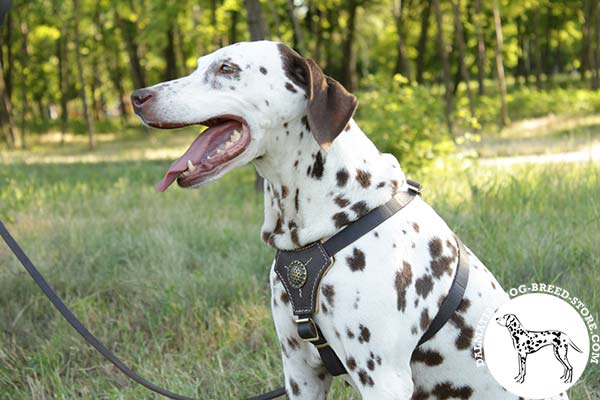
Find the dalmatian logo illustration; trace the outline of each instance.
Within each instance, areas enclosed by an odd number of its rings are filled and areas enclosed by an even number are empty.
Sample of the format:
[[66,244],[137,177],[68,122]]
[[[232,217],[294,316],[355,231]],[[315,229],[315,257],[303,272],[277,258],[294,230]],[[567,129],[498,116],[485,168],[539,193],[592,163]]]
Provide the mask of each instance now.
[[518,374],[514,379],[519,383],[523,383],[526,375],[526,363],[528,355],[538,352],[541,349],[548,346],[552,346],[553,352],[556,359],[560,362],[564,369],[561,379],[566,383],[572,382],[573,374],[573,368],[568,359],[568,355],[569,347],[580,353],[584,353],[569,337],[566,333],[558,330],[553,330],[537,331],[525,329],[515,314],[505,314],[501,317],[497,317],[496,322],[500,325],[506,327],[511,337],[514,349],[517,351],[519,368]]

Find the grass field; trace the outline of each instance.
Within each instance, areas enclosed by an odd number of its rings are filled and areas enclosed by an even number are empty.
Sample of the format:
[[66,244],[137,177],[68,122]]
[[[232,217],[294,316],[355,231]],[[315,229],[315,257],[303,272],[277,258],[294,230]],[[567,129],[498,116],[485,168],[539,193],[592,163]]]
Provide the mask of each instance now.
[[[259,228],[262,221],[262,197],[252,191],[253,171],[249,168],[236,171],[210,186],[195,191],[171,190],[164,194],[154,193],[153,184],[161,178],[172,154],[177,154],[190,138],[190,132],[181,135],[155,136],[150,140],[114,141],[109,137],[92,156],[84,151],[84,144],[52,149],[52,157],[40,147],[26,152],[0,153],[0,218],[10,221],[9,227],[55,288],[87,326],[142,375],[174,391],[206,399],[237,399],[280,385],[282,379],[279,351],[269,310],[268,268],[274,252],[259,241]],[[405,171],[426,185],[425,197],[496,275],[505,288],[534,281],[559,284],[586,301],[598,319],[600,314],[600,164],[584,163],[497,168],[466,165],[436,168],[425,175],[415,171]],[[128,381],[80,339],[55,311],[5,247],[0,244],[0,399],[150,399],[155,397]],[[600,399],[600,368],[596,366],[571,390],[572,400]],[[338,382],[330,399],[355,399],[359,398]]]

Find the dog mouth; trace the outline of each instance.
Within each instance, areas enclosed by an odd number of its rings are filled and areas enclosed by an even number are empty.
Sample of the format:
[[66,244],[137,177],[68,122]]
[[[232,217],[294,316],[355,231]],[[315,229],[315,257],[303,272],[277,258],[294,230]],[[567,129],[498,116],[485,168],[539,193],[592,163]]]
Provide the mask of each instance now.
[[177,125],[177,127],[192,125],[202,125],[208,127],[192,143],[183,155],[172,163],[162,180],[155,185],[157,191],[164,192],[175,180],[181,188],[188,188],[204,182],[214,176],[232,161],[240,156],[247,148],[251,140],[250,130],[246,122],[240,118],[231,116],[225,116],[212,118],[195,124],[187,124]]

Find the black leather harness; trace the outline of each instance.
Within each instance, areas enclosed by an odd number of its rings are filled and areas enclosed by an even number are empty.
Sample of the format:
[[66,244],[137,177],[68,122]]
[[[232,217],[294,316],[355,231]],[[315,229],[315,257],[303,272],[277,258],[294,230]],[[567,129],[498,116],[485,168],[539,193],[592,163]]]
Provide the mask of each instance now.
[[[409,191],[399,193],[387,203],[373,210],[323,243],[317,242],[295,251],[278,251],[275,269],[289,295],[294,314],[298,317],[296,321],[300,337],[316,346],[327,369],[334,376],[347,373],[344,366],[328,343],[314,320],[314,316],[318,310],[316,300],[321,280],[333,263],[333,258],[336,253],[376,227],[408,204],[420,193],[421,187],[418,183],[408,181]],[[146,380],[135,372],[116,356],[82,324],[53,290],[8,231],[0,220],[0,235],[53,305],[82,337],[129,378],[152,391],[166,397],[177,400],[192,400],[191,398],[168,391]],[[466,260],[467,254],[458,238],[458,268],[449,292],[428,329],[420,340],[419,345],[433,336],[444,325],[457,309],[462,299],[468,279],[468,264]],[[283,386],[247,400],[267,400],[283,396],[287,392]]]
[[[334,263],[335,254],[378,226],[410,203],[421,191],[421,185],[407,179],[408,191],[398,193],[388,202],[374,209],[324,242],[314,242],[300,249],[289,251],[281,250],[277,252],[274,270],[280,279],[289,297],[296,320],[298,334],[304,341],[312,343],[316,347],[327,370],[334,376],[347,373],[345,367],[329,344],[315,321],[314,316],[318,311],[318,295],[322,279]],[[458,266],[449,292],[442,303],[436,316],[417,344],[421,345],[435,335],[453,315],[462,300],[468,280],[469,272],[467,254],[461,241],[457,237],[458,255]]]

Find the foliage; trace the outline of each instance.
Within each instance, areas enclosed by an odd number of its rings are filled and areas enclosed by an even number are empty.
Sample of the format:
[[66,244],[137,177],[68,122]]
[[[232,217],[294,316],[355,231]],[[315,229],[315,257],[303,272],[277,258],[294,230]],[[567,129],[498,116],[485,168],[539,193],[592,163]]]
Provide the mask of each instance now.
[[[191,72],[195,67],[197,57],[233,42],[248,40],[245,6],[243,0],[210,0],[169,2],[165,0],[123,1],[103,1],[80,0],[80,11],[77,16],[72,2],[14,0],[8,19],[0,31],[0,57],[16,116],[37,122],[59,118],[61,97],[67,98],[69,119],[81,119],[81,107],[76,76],[73,20],[79,22],[85,84],[95,121],[120,113],[119,105],[129,113],[127,95],[142,83],[146,85]],[[441,0],[442,26],[437,28],[429,1],[399,0],[296,0],[292,2],[279,0],[261,2],[268,38],[293,44],[305,55],[314,59],[333,77],[346,80],[344,67],[352,63],[351,73],[359,76],[361,91],[378,105],[394,96],[387,88],[378,96],[372,95],[374,74],[378,82],[389,82],[396,73],[401,72],[409,82],[415,82],[419,58],[423,60],[421,72],[425,89],[406,85],[400,94],[408,100],[401,103],[403,109],[424,110],[442,94],[439,90],[441,66],[434,39],[438,28],[444,35],[455,86],[459,87],[454,114],[458,136],[477,127],[477,120],[485,123],[496,122],[493,116],[498,105],[495,99],[481,97],[474,120],[469,114],[460,74],[452,2]],[[531,0],[520,2],[501,0],[501,8],[504,38],[504,63],[508,74],[520,80],[526,78],[529,88],[539,75],[541,88],[564,73],[583,72],[582,81],[591,77],[598,85],[598,65],[590,65],[591,60],[598,59],[597,28],[593,23],[600,15],[598,0],[588,0],[582,9],[580,0]],[[494,56],[496,40],[490,2],[482,1],[481,16],[477,16],[473,0],[460,1],[461,22],[466,38],[466,64],[472,80],[478,75],[478,47],[484,48],[481,75],[487,79],[496,78]],[[420,141],[414,137],[423,134],[423,142],[413,151],[426,157],[447,150],[447,144],[433,121],[439,117],[436,106],[434,115],[418,124],[410,113],[402,116],[406,127],[399,130],[409,142],[402,144],[388,138],[380,142],[397,154],[406,155],[406,148]],[[539,115],[545,110],[555,110],[567,104],[553,100],[570,101],[570,95],[565,92],[512,92],[516,85],[509,92],[512,120]],[[409,70],[398,72],[399,36],[405,46]],[[59,65],[65,65],[64,77],[66,84],[61,91]],[[353,9],[357,12],[355,31],[351,31],[350,16]],[[589,84],[584,83],[579,100],[585,101]],[[387,118],[394,107],[393,101],[381,115]],[[429,29],[423,32],[424,15],[429,15]],[[301,39],[295,39],[293,17],[296,21]],[[478,25],[482,28],[482,43],[478,42]],[[385,129],[392,137],[394,131],[385,126],[374,126]],[[397,5],[401,5],[401,14],[392,12]],[[6,118],[0,108],[0,125]],[[418,47],[421,39],[425,39],[423,48]]]
[[430,163],[433,158],[449,153],[453,148],[452,141],[447,133],[444,124],[443,104],[441,96],[437,96],[425,87],[407,84],[406,79],[399,75],[395,75],[393,81],[381,75],[377,76],[371,75],[364,85],[365,89],[358,94],[360,104],[357,115],[357,121],[365,133],[372,139],[382,152],[393,153],[401,162],[403,167],[416,168]]
[[[600,91],[593,91],[583,88],[578,88],[572,81],[559,85],[549,85],[543,90],[538,90],[524,85],[514,86],[507,97],[508,105],[511,118],[518,120],[540,117],[550,114],[571,115],[588,115],[600,112]],[[485,125],[495,125],[498,120],[498,100],[497,93],[491,93],[490,95],[477,97],[477,114],[481,123]]]

